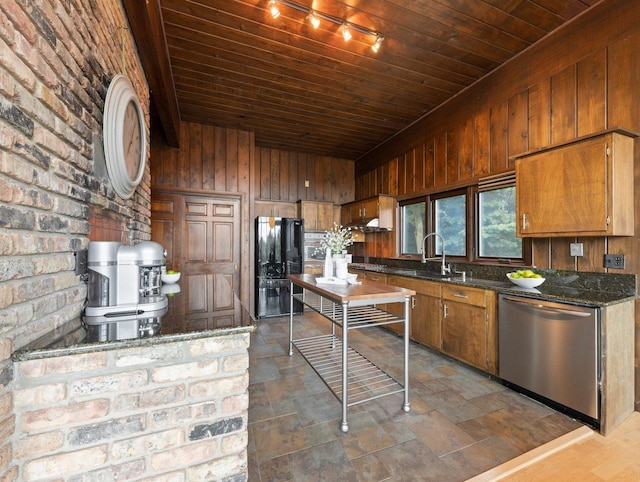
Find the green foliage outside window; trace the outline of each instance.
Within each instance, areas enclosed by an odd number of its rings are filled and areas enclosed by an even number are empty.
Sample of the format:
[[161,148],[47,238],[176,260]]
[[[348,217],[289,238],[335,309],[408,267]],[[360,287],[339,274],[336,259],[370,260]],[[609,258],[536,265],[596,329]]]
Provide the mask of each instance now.
[[416,203],[402,206],[402,254],[422,254],[422,248],[421,244],[425,234],[425,202]]
[[504,188],[496,189],[479,193],[479,257],[518,258],[522,258],[522,240],[516,237],[515,186]]
[[[466,195],[463,194],[445,198],[437,199],[435,203],[436,210],[435,231],[443,237],[445,242],[445,254],[448,256],[466,256]],[[437,239],[436,246],[436,255],[442,255],[442,249],[439,238]]]

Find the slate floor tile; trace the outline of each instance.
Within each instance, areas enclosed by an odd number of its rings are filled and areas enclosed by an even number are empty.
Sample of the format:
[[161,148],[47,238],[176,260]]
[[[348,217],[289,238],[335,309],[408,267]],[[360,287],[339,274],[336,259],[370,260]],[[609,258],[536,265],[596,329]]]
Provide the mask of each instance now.
[[348,458],[340,442],[335,440],[290,454],[289,459],[294,480],[302,482],[324,482],[328,481],[357,482],[357,473]]
[[[468,479],[579,427],[579,423],[560,413],[508,389],[481,372],[412,342],[410,346],[410,413],[402,410],[403,394],[396,394],[356,405],[348,408],[349,432],[340,431],[342,405],[297,351],[289,357],[288,316],[260,322],[249,349],[250,361],[248,469],[250,482],[276,481],[281,482],[336,481],[372,482],[437,481],[457,482]],[[350,343],[374,362],[379,364],[398,380],[403,378],[403,343],[401,338],[387,330],[373,328],[350,332]],[[295,337],[330,333],[327,322],[313,312],[294,318]]]
[[276,457],[304,449],[310,447],[303,427],[297,414],[292,414],[284,416],[254,423],[252,426],[253,437],[255,445],[257,458],[259,462]]

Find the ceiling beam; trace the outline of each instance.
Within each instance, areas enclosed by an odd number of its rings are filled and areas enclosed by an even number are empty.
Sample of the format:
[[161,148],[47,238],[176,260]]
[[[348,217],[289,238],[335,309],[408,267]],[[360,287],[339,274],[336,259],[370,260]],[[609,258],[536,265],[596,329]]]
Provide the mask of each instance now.
[[124,5],[141,60],[150,88],[154,106],[157,111],[167,144],[171,147],[179,147],[180,115],[177,98],[165,35],[161,9],[159,0],[123,0]]

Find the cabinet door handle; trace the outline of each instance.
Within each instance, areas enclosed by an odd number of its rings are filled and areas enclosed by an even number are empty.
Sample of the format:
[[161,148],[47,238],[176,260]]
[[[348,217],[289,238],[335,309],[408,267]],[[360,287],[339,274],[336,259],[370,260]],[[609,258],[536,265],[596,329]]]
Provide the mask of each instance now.
[[447,318],[448,314],[448,309],[446,304],[444,304],[443,307],[443,317],[446,318]]
[[415,297],[412,297],[411,300],[411,308],[414,309],[415,309]]
[[522,230],[526,230],[527,228],[527,216],[526,214],[522,214],[522,223],[521,228]]

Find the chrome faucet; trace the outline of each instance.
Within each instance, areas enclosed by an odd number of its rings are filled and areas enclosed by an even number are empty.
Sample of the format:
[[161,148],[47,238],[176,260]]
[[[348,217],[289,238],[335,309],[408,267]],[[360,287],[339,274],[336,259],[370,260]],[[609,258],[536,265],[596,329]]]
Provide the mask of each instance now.
[[442,245],[442,257],[441,274],[444,275],[451,273],[451,268],[445,265],[445,242],[443,236],[436,232],[431,232],[424,237],[422,243],[422,250],[423,248],[422,257],[422,263],[426,263],[427,259],[426,254],[427,252],[425,244],[427,239],[432,236],[436,236],[440,238]]

